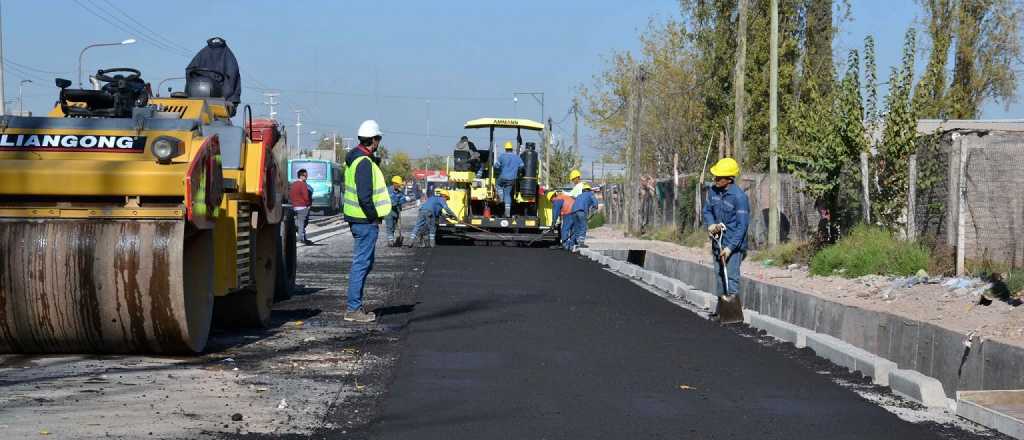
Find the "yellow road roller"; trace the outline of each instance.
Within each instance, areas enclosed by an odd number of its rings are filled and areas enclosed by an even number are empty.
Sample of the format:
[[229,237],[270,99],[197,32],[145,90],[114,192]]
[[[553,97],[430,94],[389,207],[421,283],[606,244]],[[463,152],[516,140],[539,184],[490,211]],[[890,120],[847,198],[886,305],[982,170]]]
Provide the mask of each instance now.
[[194,353],[203,351],[215,316],[230,326],[267,326],[274,297],[286,297],[293,280],[283,279],[292,268],[281,268],[281,262],[294,262],[294,240],[282,240],[280,224],[285,181],[282,152],[277,151],[263,124],[252,124],[250,111],[245,111],[246,127],[231,125],[229,104],[222,99],[178,93],[169,98],[153,98],[137,69],[119,68],[98,71],[95,77],[103,86],[97,90],[72,89],[68,80],[56,79],[60,99],[46,117],[0,116],[0,353]]

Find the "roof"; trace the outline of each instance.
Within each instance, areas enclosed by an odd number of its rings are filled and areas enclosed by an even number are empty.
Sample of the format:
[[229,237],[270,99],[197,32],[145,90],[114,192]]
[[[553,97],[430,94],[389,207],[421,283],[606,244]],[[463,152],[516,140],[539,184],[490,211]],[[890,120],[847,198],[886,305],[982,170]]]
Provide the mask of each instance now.
[[540,131],[544,129],[544,125],[535,121],[527,119],[505,118],[480,118],[466,122],[464,128],[468,129],[493,127],[504,128],[518,128],[530,130]]

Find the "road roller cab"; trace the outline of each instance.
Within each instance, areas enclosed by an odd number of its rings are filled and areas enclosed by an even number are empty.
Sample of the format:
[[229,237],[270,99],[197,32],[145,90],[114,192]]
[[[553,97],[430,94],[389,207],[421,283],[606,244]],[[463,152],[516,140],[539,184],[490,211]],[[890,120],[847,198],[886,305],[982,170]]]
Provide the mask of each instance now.
[[[441,222],[438,231],[439,241],[446,237],[479,240],[520,241],[558,240],[557,231],[552,229],[551,204],[544,196],[544,188],[539,185],[542,177],[536,142],[523,142],[523,132],[538,133],[545,129],[541,123],[526,119],[501,118],[481,118],[466,122],[464,129],[487,129],[489,133],[488,150],[479,152],[479,169],[470,169],[476,165],[468,159],[469,151],[457,150],[453,155],[454,169],[448,170],[448,180],[451,187],[449,205],[459,218],[457,223]],[[504,217],[504,208],[497,187],[496,163],[500,152],[496,149],[495,138],[496,130],[514,130],[515,138],[514,151],[524,161],[524,169],[516,181],[512,193],[513,200],[510,216]]]
[[152,98],[137,70],[121,68],[97,72],[96,79],[105,83],[100,90],[70,90],[70,81],[58,80],[59,101],[47,117],[0,116],[0,261],[3,273],[0,285],[0,352],[47,352],[190,353],[203,351],[213,321],[216,298],[216,317],[231,325],[267,325],[274,295],[286,297],[293,281],[280,263],[294,262],[294,239],[289,250],[280,230],[285,179],[274,123],[269,126],[270,137],[247,117],[247,127],[232,127],[224,100],[213,98]]

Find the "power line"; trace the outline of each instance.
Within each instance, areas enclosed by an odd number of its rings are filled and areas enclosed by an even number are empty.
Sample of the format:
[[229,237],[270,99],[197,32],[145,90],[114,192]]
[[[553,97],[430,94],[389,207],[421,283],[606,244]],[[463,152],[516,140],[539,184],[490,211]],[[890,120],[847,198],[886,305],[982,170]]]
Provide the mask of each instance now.
[[328,95],[355,97],[377,97],[387,99],[425,100],[454,101],[506,101],[507,97],[480,97],[458,96],[426,96],[404,95],[375,95],[371,93],[350,92],[330,90],[298,89],[283,89],[275,88],[273,89],[261,87],[249,86],[251,88],[262,91],[277,91],[295,94],[305,94]]
[[[141,32],[135,27],[123,20],[115,16],[105,9],[94,3],[91,3],[92,8],[84,4],[79,0],[73,0],[75,4],[92,15],[117,28],[130,34],[134,34],[140,39],[159,49],[181,56],[185,56],[172,47],[154,40],[145,32]],[[100,10],[103,14],[97,13],[93,8]]]
[[125,17],[160,40],[168,45],[178,49],[187,53],[188,49],[165,37],[147,26],[143,23],[128,14],[108,0],[102,0],[111,8],[118,12]]
[[46,74],[55,74],[53,75],[69,74],[72,72],[68,71],[51,71],[35,68],[30,66],[15,62],[7,58],[3,58],[3,62],[20,68],[29,71]]

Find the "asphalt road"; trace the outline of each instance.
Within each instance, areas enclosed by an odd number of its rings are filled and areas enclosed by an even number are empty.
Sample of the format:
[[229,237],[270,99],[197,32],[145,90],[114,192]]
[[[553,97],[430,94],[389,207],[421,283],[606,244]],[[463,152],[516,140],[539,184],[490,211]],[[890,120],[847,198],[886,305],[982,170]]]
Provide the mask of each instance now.
[[710,322],[602,269],[598,264],[561,252],[538,249],[487,247],[442,247],[424,253],[427,264],[391,383],[369,429],[354,437],[380,439],[624,439],[675,438],[710,439],[750,438],[769,439],[903,439],[974,438],[954,428],[906,422],[817,371],[815,363],[762,343],[757,337]]

